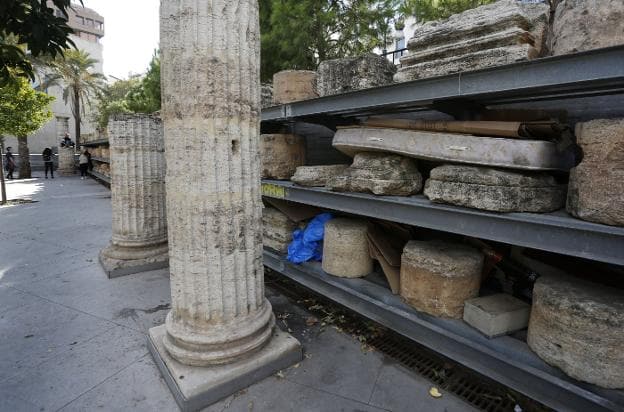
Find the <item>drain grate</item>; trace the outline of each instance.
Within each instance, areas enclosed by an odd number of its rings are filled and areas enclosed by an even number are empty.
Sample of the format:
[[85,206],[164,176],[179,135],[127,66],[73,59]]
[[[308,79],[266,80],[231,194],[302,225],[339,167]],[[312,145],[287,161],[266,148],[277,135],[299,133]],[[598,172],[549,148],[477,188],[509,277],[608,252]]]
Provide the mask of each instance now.
[[330,324],[339,330],[353,335],[365,345],[378,351],[391,358],[432,382],[438,388],[454,394],[478,409],[489,412],[505,412],[514,411],[519,406],[521,411],[530,412],[551,411],[547,407],[448,359],[391,330],[384,327],[304,287],[297,283],[266,268],[265,273],[266,283],[290,299],[294,305],[304,306],[306,310],[320,318],[323,324]]

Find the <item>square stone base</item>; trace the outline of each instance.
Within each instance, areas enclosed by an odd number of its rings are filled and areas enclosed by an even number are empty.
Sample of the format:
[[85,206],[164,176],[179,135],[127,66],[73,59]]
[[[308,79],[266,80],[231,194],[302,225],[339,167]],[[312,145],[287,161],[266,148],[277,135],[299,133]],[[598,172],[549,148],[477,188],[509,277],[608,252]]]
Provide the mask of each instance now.
[[170,357],[162,342],[166,332],[165,324],[150,329],[148,337],[148,347],[156,363],[182,411],[197,411],[257,382],[277,372],[302,360],[302,351],[301,346],[297,339],[275,327],[272,338],[265,347],[248,358],[231,364],[203,367],[197,367],[184,365]]
[[162,259],[150,260],[144,259],[130,260],[124,261],[105,257],[100,254],[99,259],[101,265],[110,280],[111,279],[128,275],[161,269],[168,268],[169,266],[168,256],[163,256]]

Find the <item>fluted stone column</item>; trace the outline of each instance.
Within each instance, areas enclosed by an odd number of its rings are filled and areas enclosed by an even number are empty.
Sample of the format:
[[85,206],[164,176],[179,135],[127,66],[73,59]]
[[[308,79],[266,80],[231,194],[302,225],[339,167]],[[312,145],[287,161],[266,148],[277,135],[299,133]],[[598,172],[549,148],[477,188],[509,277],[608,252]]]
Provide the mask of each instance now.
[[72,176],[75,172],[75,161],[74,157],[75,153],[75,147],[59,147],[58,152],[58,167],[57,174],[64,176]]
[[149,345],[155,359],[182,408],[197,409],[232,393],[301,359],[301,350],[298,341],[276,328],[271,306],[264,294],[262,247],[259,141],[260,92],[259,75],[260,58],[258,8],[257,0],[196,0],[192,2],[161,0],[161,75],[163,91],[162,109],[167,167],[166,182],[172,305],[164,326],[149,329]]
[[162,121],[156,116],[142,114],[132,115],[118,115],[111,120],[109,128],[110,134],[111,187],[112,207],[112,235],[111,244],[100,252],[100,262],[110,278],[114,277],[166,267],[168,263],[167,230],[165,198],[165,166]]

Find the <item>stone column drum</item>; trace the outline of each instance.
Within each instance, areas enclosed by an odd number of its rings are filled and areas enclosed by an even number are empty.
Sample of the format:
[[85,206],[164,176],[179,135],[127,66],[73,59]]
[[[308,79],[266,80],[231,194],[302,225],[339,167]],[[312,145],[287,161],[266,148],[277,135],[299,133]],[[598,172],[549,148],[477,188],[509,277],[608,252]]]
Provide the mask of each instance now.
[[74,157],[75,153],[75,148],[71,147],[59,147],[58,152],[58,168],[57,173],[62,176],[72,176],[75,172],[75,161]]
[[165,200],[165,167],[162,123],[159,117],[145,114],[136,115],[119,115],[112,119],[109,127],[110,139],[112,217],[112,235],[111,244],[101,251],[99,258],[102,265],[110,278],[166,267],[168,263],[167,230]]
[[325,223],[324,230],[323,254],[322,267],[324,271],[332,275],[340,277],[351,278],[363,277],[369,274],[373,271],[373,261],[370,254],[367,234],[368,228],[367,222],[363,220],[343,218],[336,218]]
[[274,74],[273,79],[273,102],[276,104],[285,104],[314,98],[318,97],[317,86],[317,73],[313,71],[301,70],[286,70]]
[[162,111],[167,168],[166,187],[172,306],[164,325],[150,329],[148,347],[182,410],[198,410],[300,360],[302,356],[300,344],[296,339],[276,328],[271,306],[264,294],[262,251],[262,206],[260,190],[259,127],[260,103],[260,39],[257,0],[197,0],[192,2],[162,0],[160,6],[161,49]]
[[409,304],[419,310],[434,316],[461,319],[463,315],[465,301],[477,297],[479,291],[484,258],[481,252],[467,245],[450,243],[438,240],[430,241],[414,241],[407,242],[402,255],[400,274],[400,295]]

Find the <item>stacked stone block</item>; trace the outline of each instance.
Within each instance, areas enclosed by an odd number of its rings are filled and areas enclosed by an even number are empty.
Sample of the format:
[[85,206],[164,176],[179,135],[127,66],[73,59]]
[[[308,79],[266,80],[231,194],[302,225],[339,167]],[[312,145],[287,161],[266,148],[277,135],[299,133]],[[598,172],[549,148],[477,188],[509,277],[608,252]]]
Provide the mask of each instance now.
[[273,81],[273,102],[276,104],[285,104],[318,97],[317,86],[317,73],[313,71],[295,70],[286,70],[274,74]]
[[419,192],[422,188],[422,177],[417,169],[415,160],[397,155],[372,152],[363,152],[355,155],[353,164],[341,174],[328,180],[327,185],[328,189],[341,192],[355,192],[372,193],[376,195],[390,195],[407,196]]
[[539,57],[542,51],[549,20],[550,8],[545,4],[524,4],[514,0],[501,0],[492,4],[483,6],[454,15],[445,20],[425,23],[417,29],[408,43],[408,54],[401,58],[401,67],[395,77],[395,81],[406,81],[507,64]]
[[367,231],[368,227],[366,222],[362,220],[343,218],[336,218],[325,223],[324,230],[323,256],[322,265],[323,271],[335,276],[349,278],[354,278],[366,276],[373,271],[373,261],[370,256],[368,242]]
[[400,295],[409,304],[419,310],[434,316],[461,319],[463,315],[465,301],[476,297],[479,291],[484,258],[481,252],[469,246],[438,241],[409,241],[404,249],[401,262],[400,283]]
[[260,136],[260,153],[262,165],[262,178],[279,179],[286,180],[291,178],[298,167],[305,164],[305,141],[303,137],[292,134],[264,134]]
[[318,69],[318,91],[320,96],[325,96],[387,85],[392,83],[396,68],[387,58],[373,54],[368,54],[360,57],[336,59],[321,62]]
[[601,119],[577,124],[576,129],[577,142],[583,151],[583,160],[579,165],[571,170],[567,203],[567,209],[569,213],[584,220],[611,225],[624,226],[624,119]]
[[573,378],[608,388],[624,388],[624,351],[622,347],[624,340],[624,291],[611,288],[569,277],[542,277],[536,282],[533,292],[533,302],[529,325],[527,340],[529,347],[540,357],[548,363],[558,367]]

